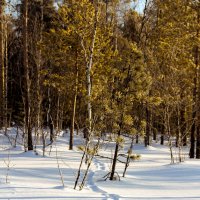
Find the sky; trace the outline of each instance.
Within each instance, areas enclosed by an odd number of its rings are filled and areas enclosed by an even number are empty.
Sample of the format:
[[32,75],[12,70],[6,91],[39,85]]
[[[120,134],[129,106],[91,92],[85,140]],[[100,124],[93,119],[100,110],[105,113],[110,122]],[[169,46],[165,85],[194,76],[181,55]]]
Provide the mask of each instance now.
[[[136,1],[131,4],[134,6],[136,6],[136,10],[141,13],[142,13],[145,5],[145,0],[133,0]],[[12,4],[16,4],[20,2],[20,0],[7,0],[8,2],[12,2]],[[13,7],[10,7],[10,11],[12,12]],[[7,11],[9,12],[8,8]]]
[[142,13],[145,5],[145,0],[137,0],[136,3],[132,3],[135,5],[136,5],[136,10],[141,13]]

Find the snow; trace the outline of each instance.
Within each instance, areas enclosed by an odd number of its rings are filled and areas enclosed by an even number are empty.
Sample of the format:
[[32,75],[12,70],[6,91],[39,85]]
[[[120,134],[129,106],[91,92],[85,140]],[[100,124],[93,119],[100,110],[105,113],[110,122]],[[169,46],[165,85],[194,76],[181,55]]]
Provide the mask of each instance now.
[[[141,160],[132,162],[127,170],[126,177],[118,181],[104,181],[103,177],[110,171],[111,165],[111,160],[100,157],[95,157],[92,164],[85,187],[82,191],[73,189],[76,175],[82,153],[75,147],[73,151],[68,150],[68,145],[69,135],[65,134],[57,138],[56,146],[54,144],[51,150],[50,145],[46,151],[45,157],[42,156],[42,150],[38,148],[37,155],[34,151],[24,152],[22,147],[18,144],[16,148],[11,147],[6,137],[0,134],[0,200],[4,199],[21,200],[52,200],[56,199],[60,200],[73,199],[99,199],[130,200],[134,199],[139,200],[151,199],[160,200],[166,199],[170,200],[191,199],[200,199],[200,160],[188,159],[182,163],[170,164],[170,159],[169,148],[155,143],[153,145],[146,148],[141,144],[134,145],[134,153],[141,155]],[[106,142],[102,147],[99,154],[103,156],[110,157],[114,155],[114,143]],[[117,162],[117,172],[122,175],[124,168],[124,164]],[[65,187],[62,186],[57,163],[57,159],[63,175]],[[83,141],[79,136],[75,136],[75,145],[80,145]],[[130,142],[126,138],[126,143],[121,152],[126,152]],[[8,183],[6,183],[6,175],[8,172]],[[8,162],[10,166],[9,171],[7,166]],[[185,152],[189,151],[185,148]]]

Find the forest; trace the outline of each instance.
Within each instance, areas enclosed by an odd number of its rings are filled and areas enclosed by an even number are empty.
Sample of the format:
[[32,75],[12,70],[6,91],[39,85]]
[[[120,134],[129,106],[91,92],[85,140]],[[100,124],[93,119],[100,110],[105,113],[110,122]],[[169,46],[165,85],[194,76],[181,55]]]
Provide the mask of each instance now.
[[[139,154],[134,154],[133,145],[142,144],[146,149],[155,143],[168,148],[169,152],[170,163],[181,163],[186,159],[190,160],[200,159],[200,0],[80,0],[65,0],[61,1],[47,0],[26,0],[16,1],[0,0],[0,134],[6,138],[11,146],[15,147],[21,145],[25,152],[37,152],[37,149],[41,149],[41,155],[46,156],[49,148],[55,144],[60,133],[64,132],[70,136],[66,138],[68,144],[65,148],[70,151],[77,149],[81,152],[80,163],[75,180],[74,189],[80,180],[82,167],[86,162],[86,167],[79,189],[83,188],[93,161],[99,156],[112,162],[110,169],[105,179],[113,180],[120,179],[117,169],[117,163],[124,163],[125,167],[123,177],[132,161],[142,159]],[[103,156],[99,153],[103,142],[108,141],[114,144],[112,148],[113,156]],[[130,143],[127,151],[122,154],[120,152],[126,142]],[[77,147],[76,141],[77,136],[83,142]],[[12,133],[11,129],[15,130],[15,134]],[[173,152],[177,149],[177,155]],[[62,174],[59,169],[61,178]]]

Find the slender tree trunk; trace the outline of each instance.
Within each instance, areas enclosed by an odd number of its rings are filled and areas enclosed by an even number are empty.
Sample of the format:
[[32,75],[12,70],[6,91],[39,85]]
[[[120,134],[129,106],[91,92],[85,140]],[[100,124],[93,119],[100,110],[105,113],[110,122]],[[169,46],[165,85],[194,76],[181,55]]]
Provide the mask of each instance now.
[[[198,77],[197,75],[198,80],[197,83],[198,81],[197,98],[197,125],[196,129],[197,127],[196,136],[196,158],[199,159],[200,159],[200,79],[199,74],[200,76],[199,65],[199,56],[200,52],[199,50],[199,46],[197,45],[195,49],[195,61],[196,69],[198,69]],[[197,16],[197,24],[200,24],[200,10],[198,5]],[[197,32],[196,36],[198,40],[199,38],[199,28],[197,28]]]
[[197,133],[196,146],[196,158],[199,159],[200,159],[200,128],[197,129]]
[[80,186],[80,190],[82,190],[82,189],[85,184],[86,179],[88,175],[89,170],[92,163],[92,161],[94,157],[98,152],[100,144],[100,138],[98,138],[98,142],[97,143],[93,149],[93,151],[94,151],[90,157],[88,164],[87,162],[87,167],[84,175]]
[[150,112],[147,105],[146,106],[146,127],[145,142],[145,147],[149,146],[150,144],[150,122],[151,124],[150,119]]
[[79,125],[77,120],[75,121],[76,127],[76,131],[77,129],[76,134],[79,135]]
[[[156,141],[157,139],[157,127],[158,129],[157,125],[158,125],[156,121],[154,124],[153,122],[153,140]],[[155,120],[157,119],[153,119],[152,121]]]
[[56,116],[56,132],[58,133],[60,130],[59,122],[60,118],[60,92],[58,91],[57,105]]
[[139,134],[137,134],[136,137],[136,144],[140,143],[139,142]]
[[165,127],[163,123],[161,126],[161,136],[160,140],[161,138],[160,143],[162,145],[164,145],[164,139],[165,131]]
[[[37,127],[40,135],[40,132],[42,128],[41,122],[42,120],[42,110],[41,106],[42,102],[42,96],[41,91],[42,93],[41,86],[41,76],[40,74],[42,62],[42,52],[40,48],[38,52],[37,65],[37,104],[38,102],[37,107]],[[39,38],[39,42],[41,43],[43,39],[42,35],[43,31],[43,0],[41,0],[41,16],[40,27]]]
[[123,176],[124,178],[128,167],[130,163],[130,157],[132,153],[134,138],[134,136],[132,136],[131,144],[129,149],[127,157],[125,166],[123,174]]
[[24,96],[25,120],[25,133],[27,136],[27,140],[28,150],[33,150],[32,137],[32,132],[30,116],[31,116],[30,103],[30,80],[29,73],[28,54],[28,0],[24,0],[23,5],[23,44],[23,61],[25,78],[24,85],[25,87]]
[[50,88],[48,88],[48,102],[47,117],[47,124],[49,128],[50,136],[50,141],[52,144],[54,139],[54,135],[53,128],[54,130],[53,121],[51,115],[51,98],[50,94],[51,96],[50,92]]
[[169,109],[167,106],[165,113],[165,125],[167,132],[168,136],[168,140],[170,152],[171,161],[172,165],[174,162],[173,147],[171,135],[171,131],[170,120],[170,116]]
[[[113,160],[111,172],[110,176],[110,180],[114,180],[115,169],[116,167],[117,160],[119,148],[119,144],[120,143],[116,142],[115,151]],[[118,138],[121,134],[120,131],[119,129],[118,136]]]
[[179,135],[180,137],[179,131],[177,131],[176,134],[176,147],[178,147],[180,138]]
[[[198,139],[196,146],[197,154],[199,154],[199,155],[195,157],[200,157],[200,141],[200,135],[198,130],[200,125],[198,125],[199,123],[197,119],[200,111],[198,109],[199,106],[198,105],[199,101],[198,100],[199,89],[200,87],[198,83],[199,83],[199,47],[197,46],[196,45],[194,54],[195,66],[196,66],[195,69],[194,86],[193,93],[193,100],[194,104],[192,110],[193,108],[192,117],[193,123],[192,125],[190,139],[190,158],[194,158],[195,156],[195,132],[197,132],[197,141]],[[197,21],[199,25],[199,9],[197,15]],[[197,32],[196,37],[199,38],[199,29],[197,29]]]
[[[110,180],[114,180],[115,171],[117,162],[119,148],[119,144],[120,145],[118,141],[116,143],[114,156],[112,166],[110,177]],[[117,136],[120,137],[121,135],[121,130],[123,121],[123,117],[124,113],[122,113],[120,125],[119,123],[119,130]]]
[[89,122],[88,128],[89,134],[88,138],[89,138],[86,142],[85,149],[80,163],[78,172],[74,187],[75,190],[78,183],[80,177],[80,173],[84,158],[87,157],[87,151],[89,147],[89,142],[91,134],[92,124],[92,115],[91,96],[91,70],[93,63],[93,57],[95,45],[97,28],[98,18],[98,1],[95,10],[94,22],[93,33],[91,42],[90,53],[88,57],[84,44],[83,40],[82,39],[81,44],[85,53],[86,67],[86,74],[87,92],[87,96],[88,100],[87,104],[88,118],[88,124]]
[[2,1],[0,1],[0,129],[3,125],[4,117],[4,22],[3,24],[4,18],[4,2]]
[[7,129],[9,125],[8,120],[8,24],[6,21],[5,28],[5,82],[4,86],[5,90],[4,102],[5,101],[4,105],[5,113],[4,118],[4,122],[6,133],[7,131]]
[[106,24],[108,21],[108,5],[109,1],[107,0],[105,0],[106,6]]
[[190,138],[190,153],[189,151],[190,158],[194,158],[195,154],[195,125],[192,125],[191,133]]
[[[124,98],[125,97],[121,103],[122,103],[121,105],[121,109],[120,109],[122,113],[121,114],[119,122],[119,128],[118,135],[117,133],[118,139],[121,135],[121,133],[123,126],[124,117],[125,111],[125,105],[127,101],[127,94],[129,93],[129,89],[127,90],[128,87],[130,82],[132,79],[131,75],[130,74],[130,66],[131,68],[130,64],[128,70],[127,75],[127,79],[124,86],[124,89],[126,89],[126,93],[124,94]],[[116,141],[115,151],[113,160],[112,167],[110,175],[110,180],[114,180],[115,170],[117,162],[119,148],[120,146],[119,141]]]
[[[73,104],[73,108],[71,122],[70,137],[69,150],[72,150],[73,149],[73,145],[74,131],[75,120],[76,108],[77,95],[78,89],[78,64],[77,62],[79,61],[76,61],[76,71],[75,86],[74,97]],[[78,55],[79,54],[75,55],[78,56]]]
[[181,127],[182,123],[181,118],[182,118],[181,114],[182,114],[179,108],[179,105],[177,110],[178,116],[178,125],[177,123],[178,129],[178,140],[176,141],[178,149],[178,156],[179,162],[182,162],[182,152],[183,140],[182,135],[183,137],[182,130],[182,125]]
[[88,114],[88,119],[89,125],[88,127],[89,135],[91,135],[92,117],[92,113],[91,98],[91,94],[92,90],[91,85],[91,70],[93,63],[93,57],[95,44],[96,38],[97,25],[97,21],[98,9],[96,9],[95,14],[94,30],[93,34],[92,43],[90,50],[90,54],[88,63],[86,67],[86,72],[87,88],[87,96],[88,100],[87,104]]
[[182,109],[180,111],[180,120],[181,130],[182,144],[183,146],[187,146],[187,139],[186,124],[185,115],[185,111],[186,110]]
[[49,119],[49,123],[50,137],[50,142],[53,143],[54,139],[54,133],[53,122],[51,118]]

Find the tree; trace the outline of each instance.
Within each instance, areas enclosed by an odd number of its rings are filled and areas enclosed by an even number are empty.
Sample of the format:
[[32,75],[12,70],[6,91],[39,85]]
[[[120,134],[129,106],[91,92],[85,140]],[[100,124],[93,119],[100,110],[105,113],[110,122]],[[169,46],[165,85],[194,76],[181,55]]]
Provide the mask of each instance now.
[[24,93],[24,102],[25,120],[25,125],[24,123],[25,129],[25,135],[27,138],[27,143],[28,151],[31,150],[33,150],[32,135],[31,119],[30,96],[30,84],[31,84],[29,75],[30,73],[30,69],[28,61],[28,0],[24,0],[23,3],[23,58],[24,76],[24,84],[25,88]]
[[[199,36],[200,32],[199,34],[200,15],[200,2],[198,1],[193,3],[195,4],[191,6],[193,7],[195,14],[195,20],[196,30],[195,28],[196,33],[195,38],[196,40],[194,48],[194,60],[196,71],[197,69],[196,83],[197,91],[196,89],[197,94],[196,105],[197,112],[196,127],[196,158],[199,159],[200,159],[200,89],[199,66],[199,59],[200,55],[199,44],[200,46],[199,39],[200,38]],[[194,144],[191,144],[191,154],[190,156],[193,157],[193,153],[194,151],[192,148],[194,148]],[[194,142],[194,137],[195,136],[191,135],[191,143]]]
[[5,26],[4,19],[5,15],[4,13],[5,5],[5,1],[0,1],[0,127],[1,127],[6,124],[5,123],[4,118],[5,120],[5,113],[4,115],[5,109],[5,59],[5,40],[4,42],[5,36]]
[[123,142],[123,138],[121,137],[123,133],[131,133],[133,126],[133,119],[130,112],[132,108],[133,101],[136,100],[139,102],[143,101],[148,93],[149,86],[151,81],[150,77],[145,67],[143,60],[142,53],[138,49],[135,43],[131,43],[131,42],[124,38],[118,37],[118,47],[113,68],[113,77],[114,77],[112,85],[113,85],[111,100],[112,102],[111,108],[115,114],[112,131],[117,134],[115,149],[110,177],[110,181],[115,179],[116,167],[118,157],[118,153]]

